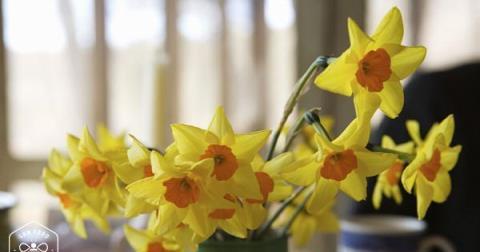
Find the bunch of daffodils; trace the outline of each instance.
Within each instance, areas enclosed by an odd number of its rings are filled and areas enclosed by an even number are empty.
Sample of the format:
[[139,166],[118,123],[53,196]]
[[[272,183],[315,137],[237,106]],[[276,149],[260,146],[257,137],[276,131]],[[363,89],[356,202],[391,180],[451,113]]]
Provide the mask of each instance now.
[[[378,209],[384,195],[399,204],[402,200],[402,188],[416,196],[418,217],[423,219],[431,202],[441,203],[447,199],[451,189],[449,172],[456,164],[461,146],[451,146],[454,129],[453,114],[434,126],[423,140],[420,135],[418,122],[410,121],[406,125],[413,141],[397,144],[388,136],[384,137],[380,147],[369,143],[371,118],[380,109],[387,117],[394,118],[401,112],[404,102],[403,91],[400,81],[415,71],[424,59],[426,51],[424,47],[408,47],[401,44],[403,35],[402,17],[398,9],[394,7],[384,18],[372,36],[365,34],[352,19],[347,21],[351,46],[338,58],[318,57],[298,82],[285,107],[284,116],[272,135],[270,130],[262,130],[246,133],[235,132],[222,107],[218,107],[208,127],[203,128],[191,125],[173,124],[170,129],[174,140],[166,149],[157,149],[147,146],[133,136],[114,135],[101,125],[97,130],[96,140],[86,127],[80,137],[67,135],[68,156],[53,150],[43,173],[45,186],[49,193],[58,198],[62,210],[73,231],[81,237],[87,238],[84,221],[90,221],[103,232],[110,232],[108,217],[132,218],[141,215],[148,216],[149,222],[142,230],[126,224],[124,232],[133,249],[140,252],[195,251],[198,245],[206,240],[244,239],[253,241],[276,235],[292,235],[296,244],[303,245],[317,232],[336,232],[339,226],[333,207],[338,193],[342,192],[358,202],[367,198],[367,177],[378,176],[372,202]],[[319,109],[312,109],[300,114],[288,130],[285,126],[300,97],[307,89],[310,80],[321,68],[325,68],[315,79],[315,84],[320,88],[334,93],[353,97],[356,116],[338,136],[332,136],[332,118],[317,115]],[[271,141],[265,156],[260,155],[271,135]],[[280,151],[277,144],[282,137],[284,145]]]

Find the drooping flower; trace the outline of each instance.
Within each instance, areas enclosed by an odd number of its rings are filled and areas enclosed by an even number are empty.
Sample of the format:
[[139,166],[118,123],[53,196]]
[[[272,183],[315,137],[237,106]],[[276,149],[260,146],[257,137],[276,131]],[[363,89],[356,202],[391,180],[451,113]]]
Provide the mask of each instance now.
[[219,107],[207,131],[193,126],[178,124],[172,125],[172,131],[177,148],[180,156],[175,160],[178,162],[198,162],[199,160],[212,159],[214,162],[214,168],[211,175],[218,181],[223,181],[228,182],[228,188],[230,193],[238,197],[249,198],[258,198],[260,195],[260,187],[251,181],[256,181],[256,177],[251,166],[251,162],[265,143],[271,131],[265,130],[244,134],[235,134],[228,120],[225,115],[223,108]]
[[298,160],[285,169],[284,178],[294,184],[301,186],[309,186],[315,183],[315,189],[306,206],[307,210],[311,213],[320,212],[334,199],[339,189],[357,201],[366,199],[366,190],[367,184],[366,177],[377,175],[391,166],[396,159],[396,155],[384,153],[371,152],[365,148],[368,142],[370,131],[370,121],[373,114],[378,107],[378,103],[372,102],[361,95],[357,99],[361,99],[362,106],[357,106],[357,118],[353,121],[347,127],[342,134],[332,141],[323,136],[317,134],[316,138],[318,149],[316,153],[308,157]]
[[449,172],[454,167],[457,162],[461,147],[460,145],[449,147],[452,141],[455,125],[453,115],[450,115],[439,124],[433,125],[426,137],[424,142],[420,135],[420,127],[418,122],[414,121],[407,121],[407,129],[410,135],[417,146],[416,156],[412,162],[408,165],[402,175],[402,183],[407,192],[411,193],[414,187],[417,200],[417,214],[419,219],[423,219],[432,201],[434,202],[441,203],[447,199],[451,190],[451,180]]
[[[388,198],[393,198],[398,205],[402,202],[402,195],[400,187],[400,181],[401,175],[404,169],[405,161],[397,159],[391,167],[384,171],[378,176],[376,184],[374,189],[372,201],[375,208],[378,209],[381,205],[383,194]],[[394,141],[390,137],[385,135],[382,139],[382,147],[398,151],[405,153],[412,154],[414,147],[413,142],[409,142],[398,145],[396,145]]]
[[[327,204],[323,211],[316,213],[310,213],[304,210],[296,217],[289,229],[289,233],[290,233],[296,246],[299,247],[305,246],[313,237],[317,233],[334,233],[339,231],[339,222],[337,217],[332,210],[335,201],[332,201]],[[306,194],[309,190],[307,189],[288,206],[277,221],[272,225],[276,228],[284,228],[294,214],[298,206],[304,201]]]
[[403,37],[403,26],[402,17],[399,9],[395,7],[385,16],[371,37],[365,34],[352,19],[348,19],[348,26],[350,42],[350,48],[345,51],[336,61],[326,68],[324,72],[317,76],[315,83],[321,88],[339,94],[347,96],[355,95],[359,93],[368,93],[381,99],[380,109],[390,118],[396,118],[402,109],[404,102],[404,96],[402,87],[400,81],[415,71],[424,59],[426,52],[425,47],[407,47],[401,45]]
[[62,180],[72,166],[72,161],[69,159],[63,156],[57,151],[53,150],[50,155],[48,161],[48,166],[43,169],[42,176],[47,192],[58,199],[61,204],[61,210],[73,231],[79,236],[83,238],[87,238],[87,233],[84,224],[84,220],[90,220],[101,230],[105,232],[109,232],[109,226],[105,218],[99,215],[80,197],[70,193],[62,187]]

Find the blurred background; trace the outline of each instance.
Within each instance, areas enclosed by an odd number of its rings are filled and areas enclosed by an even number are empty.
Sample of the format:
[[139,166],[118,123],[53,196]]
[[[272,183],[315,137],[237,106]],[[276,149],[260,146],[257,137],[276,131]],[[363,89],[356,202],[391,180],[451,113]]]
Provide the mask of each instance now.
[[[65,133],[78,134],[85,124],[92,129],[101,121],[116,133],[125,132],[132,133],[151,146],[165,147],[170,138],[168,124],[172,122],[190,123],[206,127],[217,105],[223,105],[237,131],[271,128],[278,122],[285,102],[295,81],[318,55],[337,55],[348,47],[347,17],[352,17],[370,33],[384,14],[394,5],[400,8],[404,16],[405,32],[404,44],[411,45],[422,44],[428,48],[427,58],[422,66],[422,71],[436,71],[477,60],[480,55],[480,29],[480,0],[457,0],[453,5],[447,0],[180,0],[1,0],[0,44],[0,189],[14,192],[19,198],[19,205],[12,214],[13,224],[18,225],[30,220],[46,221],[47,197],[38,181],[49,152],[53,147],[65,150]],[[354,115],[351,99],[327,94],[313,87],[311,92],[302,99],[302,107],[321,106],[323,112],[336,118],[335,132],[341,131]]]

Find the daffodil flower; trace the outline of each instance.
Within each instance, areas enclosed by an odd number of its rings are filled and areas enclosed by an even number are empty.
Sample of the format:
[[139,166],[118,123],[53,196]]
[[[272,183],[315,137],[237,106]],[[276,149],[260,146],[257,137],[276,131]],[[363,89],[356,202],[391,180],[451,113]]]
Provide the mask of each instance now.
[[[230,209],[234,208],[234,204],[230,201],[224,198],[226,194],[224,185],[218,182],[212,175],[214,167],[214,161],[211,159],[203,159],[191,164],[183,163],[177,166],[174,162],[176,155],[171,153],[177,153],[175,146],[169,148],[164,156],[155,151],[151,151],[151,159],[152,171],[154,175],[135,182],[127,186],[127,189],[134,197],[143,199],[150,204],[157,206],[157,212],[158,216],[156,225],[160,234],[164,234],[172,230],[182,223],[186,224],[197,234],[202,237],[209,237],[215,230],[217,226],[209,217],[210,213],[218,209]],[[226,218],[232,216],[223,216]]]
[[121,212],[125,203],[125,191],[120,184],[116,171],[123,170],[124,165],[128,165],[126,150],[121,149],[117,151],[103,152],[100,149],[86,127],[84,130],[81,139],[76,138],[75,136],[69,135],[67,139],[69,154],[73,163],[71,169],[66,173],[62,183],[62,187],[73,195],[81,197],[101,216]]
[[163,236],[157,235],[150,230],[139,230],[132,227],[127,224],[124,228],[125,237],[133,249],[137,252],[178,252],[182,251],[177,243],[168,239]]
[[[309,213],[306,211],[302,211],[293,222],[289,229],[289,231],[296,246],[299,247],[305,246],[312,238],[317,233],[334,233],[339,231],[339,224],[337,216],[333,213],[332,209],[335,201],[332,201],[327,204],[323,211],[316,213]],[[293,201],[293,203],[288,206],[279,218],[274,222],[273,227],[278,228],[285,227],[294,214],[298,206],[304,201],[306,194],[309,190],[305,190],[302,194]]]
[[[372,201],[375,208],[378,209],[381,205],[383,194],[388,198],[393,198],[398,205],[402,202],[402,195],[400,187],[400,178],[405,166],[405,161],[397,159],[393,165],[385,171],[384,171],[378,176],[376,184],[374,189]],[[385,135],[382,139],[382,143],[381,146],[389,149],[406,153],[412,153],[414,149],[414,145],[413,142],[409,142],[397,145],[395,143],[391,137]]]
[[48,166],[43,169],[42,177],[48,193],[58,198],[61,206],[61,210],[73,231],[79,236],[83,238],[87,238],[87,233],[84,224],[84,220],[90,220],[100,229],[105,232],[109,232],[109,226],[107,221],[101,216],[96,213],[82,198],[72,195],[62,187],[62,180],[72,166],[71,160],[62,156],[58,151],[53,150],[50,155],[48,161]]
[[423,219],[432,201],[434,202],[441,203],[445,201],[449,195],[451,190],[451,180],[449,172],[454,167],[457,162],[461,147],[460,145],[449,147],[452,141],[455,125],[453,115],[450,115],[439,124],[433,125],[426,137],[424,142],[420,135],[420,128],[418,122],[414,121],[407,121],[407,130],[417,146],[417,153],[415,158],[406,168],[402,175],[402,183],[407,192],[411,193],[414,187],[417,200],[417,214],[419,219]]
[[179,154],[176,160],[178,162],[197,162],[200,160],[210,159],[214,161],[214,168],[211,175],[217,180],[228,182],[230,193],[238,197],[247,198],[261,198],[260,189],[257,183],[251,183],[257,180],[251,166],[252,161],[259,151],[264,145],[271,131],[265,130],[244,134],[235,134],[230,123],[226,117],[223,108],[218,107],[207,131],[193,126],[178,124],[172,125],[172,132]]
[[357,118],[346,128],[342,134],[333,141],[317,134],[316,139],[318,151],[309,157],[298,160],[285,169],[284,178],[294,184],[301,186],[309,186],[315,183],[315,189],[305,208],[311,213],[321,212],[325,206],[335,198],[339,189],[357,201],[366,199],[366,190],[367,184],[366,177],[377,175],[391,166],[396,159],[396,155],[368,151],[365,147],[368,142],[370,131],[370,122],[371,118],[378,107],[378,102],[372,102],[363,96],[359,96],[363,105],[357,107]]
[[347,96],[360,93],[368,93],[372,96],[378,96],[381,100],[380,108],[388,117],[393,118],[397,117],[403,107],[404,101],[403,88],[399,82],[415,71],[424,59],[426,52],[425,47],[407,47],[401,45],[403,34],[403,26],[402,17],[399,9],[395,7],[385,16],[371,37],[365,34],[352,19],[348,19],[348,26],[350,42],[350,48],[345,51],[336,61],[328,66],[324,72],[317,76],[315,83],[321,88],[339,94]]

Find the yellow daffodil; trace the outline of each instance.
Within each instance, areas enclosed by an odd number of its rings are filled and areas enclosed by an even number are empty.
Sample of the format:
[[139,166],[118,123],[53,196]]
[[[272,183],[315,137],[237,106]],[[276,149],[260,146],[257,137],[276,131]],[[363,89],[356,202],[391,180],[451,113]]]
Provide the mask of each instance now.
[[[401,175],[404,169],[405,161],[398,159],[391,167],[384,171],[378,176],[376,184],[374,189],[372,202],[373,201],[374,208],[378,209],[381,204],[383,194],[388,198],[393,198],[398,205],[402,202],[402,195],[399,183]],[[382,139],[382,147],[402,152],[411,154],[413,152],[414,146],[413,142],[409,142],[398,145],[396,145],[394,141],[390,137],[385,135]]]
[[402,87],[400,81],[415,71],[424,59],[426,52],[425,47],[406,47],[401,45],[403,37],[403,26],[402,17],[399,9],[395,7],[385,16],[371,37],[365,34],[352,19],[348,19],[348,26],[350,42],[350,48],[343,53],[336,61],[326,68],[324,72],[317,76],[315,82],[319,87],[338,94],[349,96],[359,93],[365,92],[380,97],[381,101],[380,108],[388,117],[393,118],[397,117],[403,107],[404,101],[404,96]]
[[172,125],[172,132],[180,155],[176,160],[180,162],[198,162],[199,160],[210,159],[214,160],[214,167],[212,175],[216,180],[228,182],[229,193],[241,198],[261,198],[260,189],[257,183],[251,183],[257,180],[251,166],[251,162],[259,151],[264,145],[271,131],[265,130],[244,134],[235,134],[228,120],[225,115],[223,108],[219,107],[207,131],[193,126],[178,124]]
[[453,115],[450,115],[439,124],[435,124],[430,130],[424,142],[420,135],[420,128],[418,122],[414,121],[407,121],[407,129],[417,146],[416,158],[408,165],[402,175],[402,182],[405,189],[410,193],[414,187],[417,200],[417,214],[419,219],[423,219],[432,201],[434,202],[441,203],[445,201],[450,193],[451,189],[451,181],[449,171],[454,168],[461,150],[461,145],[450,147],[452,141],[455,125]]
[[58,198],[61,204],[61,210],[73,231],[79,236],[85,239],[87,235],[84,223],[85,220],[90,220],[100,229],[105,232],[108,232],[109,228],[108,223],[104,218],[96,213],[82,198],[72,195],[62,187],[62,180],[72,166],[71,160],[62,156],[58,151],[53,150],[50,155],[48,161],[48,166],[44,168],[42,177],[48,193]]
[[[317,147],[315,141],[315,134],[316,134],[314,129],[310,124],[302,128],[300,137],[302,138],[300,143],[296,144],[292,151],[297,159],[305,157],[310,155],[317,151]],[[333,132],[334,119],[329,116],[321,116],[320,120],[325,129],[329,134]]]
[[104,152],[99,149],[93,138],[86,127],[80,140],[74,136],[68,135],[67,142],[70,156],[73,162],[72,166],[64,177],[62,185],[66,190],[75,196],[81,196],[99,215],[104,216],[108,214],[120,213],[125,203],[125,192],[121,185],[116,171],[123,170],[125,165],[129,166],[127,158],[126,150],[120,150],[113,152]]
[[173,241],[169,240],[163,236],[160,236],[155,234],[149,230],[139,230],[132,227],[127,224],[124,228],[125,237],[133,249],[137,252],[178,252],[182,251],[177,243]]
[[329,141],[326,137],[317,135],[316,140],[318,148],[317,152],[309,157],[298,160],[288,167],[283,175],[284,178],[294,184],[301,186],[309,186],[315,183],[315,189],[306,206],[308,211],[312,213],[320,212],[330,202],[334,199],[339,189],[357,201],[366,199],[366,188],[367,184],[366,177],[377,175],[391,166],[396,159],[396,155],[372,152],[368,151],[365,147],[368,142],[370,131],[370,120],[378,106],[378,102],[373,102],[363,96],[359,96],[362,105],[357,107],[357,118],[346,128],[342,134],[333,141]]
[[[210,219],[211,213],[219,209],[234,209],[234,203],[224,198],[226,194],[224,185],[218,182],[212,175],[214,167],[214,163],[213,159],[203,159],[194,163],[188,163],[182,162],[180,166],[174,163],[175,155],[170,154],[177,152],[175,146],[172,146],[164,156],[155,151],[151,152],[151,159],[152,171],[154,175],[135,182],[127,186],[127,189],[134,197],[143,199],[150,204],[157,206],[157,212],[158,216],[156,226],[160,234],[164,234],[172,230],[182,223],[186,224],[197,234],[202,237],[209,237],[216,229],[216,223]],[[230,213],[222,215],[213,216],[218,219],[227,219],[232,217]]]
[[[338,218],[333,212],[332,210],[334,203],[333,201],[328,203],[324,210],[318,213],[309,213],[306,211],[302,211],[295,219],[289,229],[289,233],[290,233],[296,246],[301,247],[306,245],[316,233],[333,233],[338,232],[339,226]],[[304,201],[306,194],[309,190],[305,190],[301,195],[294,200],[292,204],[287,207],[278,220],[274,223],[274,227],[278,228],[285,227],[295,212],[297,207]]]

